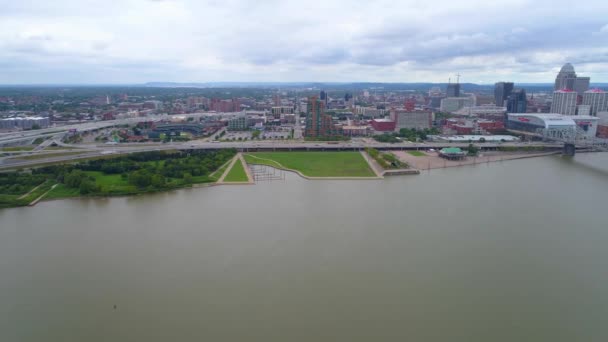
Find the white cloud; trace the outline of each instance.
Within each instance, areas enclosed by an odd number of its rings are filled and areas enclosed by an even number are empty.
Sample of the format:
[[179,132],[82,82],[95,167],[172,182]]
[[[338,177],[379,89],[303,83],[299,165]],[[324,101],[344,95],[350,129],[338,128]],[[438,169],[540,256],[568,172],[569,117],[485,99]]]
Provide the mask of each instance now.
[[442,81],[459,71],[465,79],[492,82],[498,78],[523,82],[533,81],[570,60],[580,70],[589,70],[594,81],[608,81],[596,78],[608,74],[608,57],[603,49],[608,43],[608,35],[596,33],[608,31],[602,14],[608,12],[608,3],[601,2],[574,9],[564,0],[501,0],[497,1],[477,0],[423,2],[411,0],[402,1],[330,0],[317,1],[273,0],[128,0],[117,2],[97,0],[26,0],[20,1],[0,0],[0,49],[1,83],[47,82],[56,83],[74,79],[89,83],[167,81]]

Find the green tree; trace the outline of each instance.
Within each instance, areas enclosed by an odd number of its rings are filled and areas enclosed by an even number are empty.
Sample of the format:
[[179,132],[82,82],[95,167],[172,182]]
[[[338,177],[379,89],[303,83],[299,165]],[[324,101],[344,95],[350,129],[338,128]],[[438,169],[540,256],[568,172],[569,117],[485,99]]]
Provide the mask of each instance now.
[[66,186],[73,188],[79,188],[82,182],[86,177],[86,175],[83,171],[79,170],[72,170],[71,172],[64,176],[64,182]]
[[95,182],[87,178],[88,179],[83,179],[79,187],[79,191],[81,195],[85,195],[97,192],[99,190],[98,189]]
[[149,186],[151,184],[152,178],[151,174],[147,171],[147,170],[144,169],[131,172],[128,179],[129,183],[141,188]]
[[474,156],[477,155],[477,154],[479,150],[477,147],[470,143],[467,149],[468,155]]
[[151,178],[151,185],[156,188],[161,188],[165,186],[165,177],[160,174],[153,174]]

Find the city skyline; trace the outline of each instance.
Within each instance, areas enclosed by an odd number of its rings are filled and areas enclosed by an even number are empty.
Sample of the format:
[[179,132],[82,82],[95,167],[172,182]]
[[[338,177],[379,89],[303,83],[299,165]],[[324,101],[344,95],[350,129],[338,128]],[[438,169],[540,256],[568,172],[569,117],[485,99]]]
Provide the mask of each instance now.
[[362,2],[330,1],[305,3],[291,1],[254,3],[246,1],[132,0],[112,6],[97,0],[85,1],[63,0],[50,3],[37,0],[26,2],[3,2],[0,24],[0,64],[3,70],[0,84],[130,84],[156,81],[171,82],[384,82],[397,83],[420,82],[445,83],[460,72],[462,83],[492,84],[499,81],[514,81],[520,83],[551,83],[564,63],[573,63],[579,73],[599,83],[608,81],[608,22],[601,14],[608,12],[608,4],[597,1],[576,8],[566,1],[466,1],[455,4],[445,1],[423,4],[409,1],[396,3],[388,1]]

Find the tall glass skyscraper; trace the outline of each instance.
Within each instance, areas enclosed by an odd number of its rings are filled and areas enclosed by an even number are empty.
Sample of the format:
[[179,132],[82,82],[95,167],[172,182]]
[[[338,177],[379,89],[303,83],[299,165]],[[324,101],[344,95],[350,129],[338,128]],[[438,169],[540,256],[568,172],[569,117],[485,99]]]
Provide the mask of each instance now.
[[507,111],[510,113],[526,113],[527,109],[527,98],[526,93],[524,89],[514,89],[507,99]]
[[500,107],[505,106],[505,102],[511,94],[513,90],[514,86],[514,83],[510,82],[497,82],[499,83],[495,83],[495,89],[494,93],[495,99],[495,104]]

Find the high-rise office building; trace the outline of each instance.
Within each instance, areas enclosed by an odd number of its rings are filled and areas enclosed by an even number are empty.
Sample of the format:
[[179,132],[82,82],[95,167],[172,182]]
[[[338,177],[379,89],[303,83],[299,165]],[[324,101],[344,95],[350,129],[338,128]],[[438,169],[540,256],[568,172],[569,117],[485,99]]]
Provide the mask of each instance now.
[[590,84],[590,77],[577,77],[575,82],[574,89],[577,92],[579,96],[582,96],[585,92],[589,90]]
[[505,106],[505,102],[511,94],[511,91],[512,93],[514,87],[514,83],[510,82],[497,82],[499,83],[495,83],[495,88],[494,92],[495,104],[500,107]]
[[320,100],[324,102],[325,106],[325,108],[327,108],[328,100],[328,94],[323,90],[321,90],[320,93]]
[[458,83],[453,83],[455,84],[449,83],[447,87],[446,94],[447,97],[460,97],[460,84]]
[[441,99],[440,104],[440,110],[444,112],[454,112],[459,110],[465,107],[475,106],[475,98],[468,96],[466,97],[453,97],[445,98]]
[[574,90],[577,76],[573,66],[569,63],[566,63],[561,69],[556,78],[554,88],[555,91],[564,90]]
[[589,90],[584,92],[583,97],[583,102],[582,100],[583,105],[587,105],[590,106],[590,115],[597,116],[598,112],[608,111],[608,93],[602,90],[598,89]]
[[576,115],[577,99],[578,94],[573,90],[561,90],[553,92],[553,100],[551,106],[551,113],[556,113],[566,115]]
[[526,113],[527,109],[527,98],[526,93],[524,89],[514,89],[508,97],[506,101],[507,105],[507,112],[512,113]]
[[554,88],[555,91],[564,90],[572,90],[576,91],[579,96],[582,96],[584,92],[588,90],[590,85],[590,77],[578,77],[573,66],[569,63],[566,63],[561,69],[556,78]]
[[428,100],[427,105],[432,108],[439,108],[440,106],[441,101],[444,97],[443,93],[439,87],[433,87],[429,90],[428,95]]
[[325,114],[325,102],[314,96],[308,98],[306,119],[305,136],[308,137],[324,137],[337,135],[337,132],[333,124],[331,115]]

